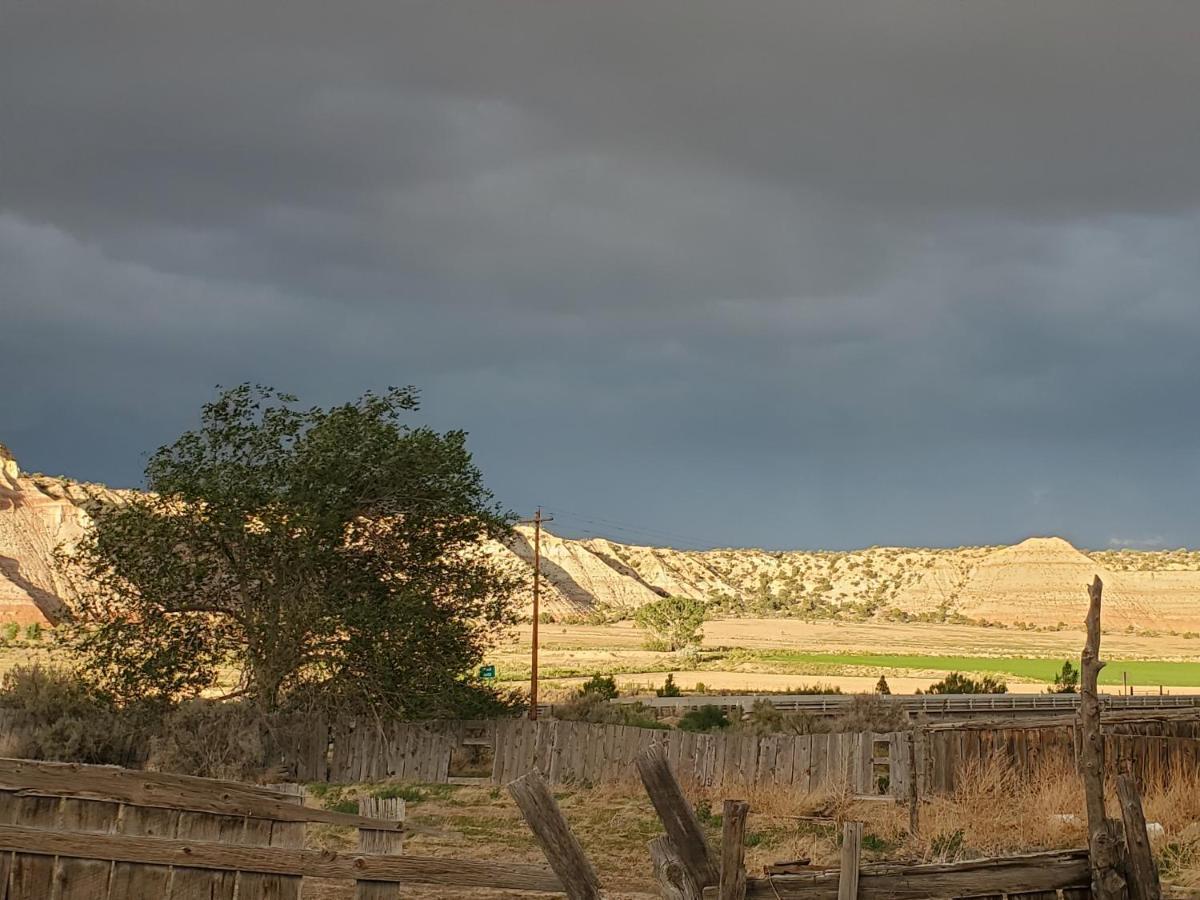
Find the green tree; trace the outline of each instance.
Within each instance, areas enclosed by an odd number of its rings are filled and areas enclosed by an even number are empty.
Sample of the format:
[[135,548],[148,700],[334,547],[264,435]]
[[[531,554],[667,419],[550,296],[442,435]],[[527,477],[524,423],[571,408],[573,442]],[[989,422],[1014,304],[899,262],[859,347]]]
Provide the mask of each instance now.
[[682,692],[675,682],[673,673],[668,673],[666,678],[662,687],[654,690],[657,697],[678,697],[682,696]]
[[1070,660],[1066,660],[1060,671],[1055,675],[1053,685],[1047,688],[1047,693],[1078,693],[1080,673]]
[[200,427],[153,454],[146,468],[147,492],[96,512],[94,528],[66,564],[80,591],[73,641],[84,663],[81,670],[116,697],[175,699],[213,688],[229,669],[239,678],[235,692],[269,713],[303,690],[350,705],[411,717],[463,712],[495,695],[470,674],[501,627],[512,621],[510,600],[515,584],[497,571],[481,546],[481,538],[505,539],[511,525],[483,485],[460,430],[441,433],[400,422],[418,403],[414,388],[393,389],[332,408],[297,409],[295,397],[244,384],[222,392],[202,410]]
[[702,601],[687,597],[673,595],[644,605],[638,609],[635,615],[635,624],[647,633],[647,647],[672,652],[699,645],[703,638],[702,625],[706,618],[707,606]]
[[619,697],[619,691],[614,677],[595,674],[579,688],[578,696],[582,696],[591,694],[599,697],[606,701]]
[[956,672],[952,672],[944,679],[931,685],[926,693],[935,694],[1002,694],[1008,691],[1006,683],[995,675],[987,674],[979,679],[974,679],[966,675]]
[[875,693],[882,695],[890,695],[891,691],[885,676],[881,675],[875,687]]

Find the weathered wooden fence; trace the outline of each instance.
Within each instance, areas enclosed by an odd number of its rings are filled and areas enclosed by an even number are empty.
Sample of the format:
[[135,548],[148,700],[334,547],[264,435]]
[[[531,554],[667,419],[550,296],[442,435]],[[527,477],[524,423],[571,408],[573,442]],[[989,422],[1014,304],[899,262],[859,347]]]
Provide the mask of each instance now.
[[[1020,772],[1031,772],[1044,763],[1075,764],[1077,738],[1074,724],[1049,722],[1012,727],[983,723],[943,723],[901,732],[761,736],[736,733],[706,734],[554,720],[508,720],[411,723],[346,723],[331,732],[329,756],[307,765],[300,758],[293,769],[296,780],[350,782],[393,780],[431,783],[485,778],[494,784],[504,784],[530,772],[538,772],[550,785],[591,785],[634,780],[633,759],[653,742],[662,743],[678,779],[689,787],[737,789],[778,788],[806,793],[845,788],[859,794],[888,794],[907,798],[914,777],[919,794],[954,792],[967,768],[1001,762]],[[1142,784],[1200,768],[1200,738],[1195,737],[1196,721],[1192,720],[1116,721],[1105,725],[1106,757],[1113,769],[1124,760]],[[473,779],[458,778],[459,762],[474,759]]]
[[502,784],[530,771],[536,771],[551,784],[596,784],[636,779],[633,760],[653,743],[661,743],[679,781],[689,787],[744,789],[775,787],[800,792],[819,791],[845,786],[857,793],[907,792],[908,768],[905,733],[861,733],[794,735],[705,734],[552,720],[506,720],[496,724],[493,781]]
[[[397,818],[385,819],[304,807],[301,794],[236,783],[107,767],[0,759],[0,896],[8,900],[235,900],[300,900],[305,878],[334,879],[355,882],[358,900],[399,900],[401,883],[469,888],[488,887],[531,893],[563,893],[564,885],[550,869],[533,865],[395,855],[404,826],[402,806],[392,801],[385,809]],[[304,849],[306,824],[312,822],[360,829],[360,852],[352,855]]]

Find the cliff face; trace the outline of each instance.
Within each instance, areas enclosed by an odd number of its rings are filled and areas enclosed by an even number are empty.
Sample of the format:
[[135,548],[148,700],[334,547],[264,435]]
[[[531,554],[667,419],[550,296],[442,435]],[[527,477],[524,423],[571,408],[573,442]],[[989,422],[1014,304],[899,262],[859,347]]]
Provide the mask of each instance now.
[[[610,617],[622,616],[663,595],[682,594],[714,602],[722,615],[888,620],[917,617],[929,621],[967,621],[1044,626],[1080,623],[1086,612],[1085,584],[1097,573],[1105,580],[1105,626],[1200,630],[1200,552],[1187,551],[1082,553],[1061,538],[1031,538],[1012,547],[972,547],[952,549],[876,548],[848,552],[808,551],[771,552],[753,549],[681,550],[623,544],[600,538],[573,540],[542,531],[542,611],[557,619],[600,612]],[[71,592],[54,567],[55,548],[69,548],[86,532],[94,504],[120,503],[129,493],[57,478],[22,474],[11,454],[0,445],[0,621],[58,621]],[[485,547],[501,566],[531,582],[534,535],[530,526],[519,526],[510,542]],[[529,591],[521,596],[525,614],[530,613]]]
[[57,570],[54,559],[56,548],[71,548],[86,531],[91,521],[87,511],[93,503],[121,502],[121,493],[100,486],[22,473],[11,453],[0,444],[0,621],[56,623],[62,619],[71,591]]

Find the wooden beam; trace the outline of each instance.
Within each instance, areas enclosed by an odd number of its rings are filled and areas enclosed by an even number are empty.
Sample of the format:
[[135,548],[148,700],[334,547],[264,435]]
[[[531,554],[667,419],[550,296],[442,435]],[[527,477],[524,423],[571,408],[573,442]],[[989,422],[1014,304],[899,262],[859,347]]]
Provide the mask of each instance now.
[[346,855],[327,850],[308,850],[277,847],[253,847],[116,834],[86,834],[59,832],[12,825],[0,825],[0,852],[14,851],[18,853],[227,871],[240,871],[334,879],[417,883],[563,894],[565,887],[552,872],[537,866],[443,858],[404,856]]
[[1078,712],[1079,730],[1081,736],[1080,773],[1083,781],[1088,819],[1090,857],[1092,869],[1092,889],[1095,900],[1121,900],[1125,895],[1125,885],[1121,870],[1119,847],[1113,837],[1113,830],[1106,815],[1105,790],[1104,742],[1101,726],[1101,711],[1097,685],[1099,672],[1106,664],[1100,659],[1102,582],[1097,575],[1088,589],[1089,609],[1086,619],[1087,638],[1081,656],[1081,698]]
[[1117,778],[1117,789],[1124,826],[1126,845],[1126,879],[1131,900],[1161,900],[1162,891],[1150,844],[1140,795],[1132,775],[1123,771]]
[[702,900],[703,890],[696,882],[674,846],[665,835],[651,840],[648,845],[655,877],[662,900]]
[[744,900],[746,893],[746,874],[744,862],[744,843],[747,817],[750,805],[746,801],[725,799],[723,806],[723,812],[719,892],[720,900]]
[[838,883],[838,900],[858,900],[861,851],[863,828],[863,822],[845,822],[843,828],[843,832]]
[[[948,864],[863,866],[859,871],[858,900],[925,900],[930,897],[965,897],[1003,893],[1011,894],[1072,888],[1087,890],[1090,874],[1086,849],[1021,855],[1007,858],[975,860]],[[838,900],[839,870],[824,870],[810,874],[748,879],[747,897],[769,900]],[[705,889],[705,900],[718,900],[716,887]]]
[[240,783],[188,776],[130,770],[114,767],[0,758],[0,791],[10,791],[29,796],[69,797],[113,801],[141,807],[152,807],[268,819],[287,822],[311,822],[384,831],[404,831],[404,823],[300,806],[268,789]]
[[507,785],[509,792],[517,804],[548,860],[571,900],[600,900],[600,882],[595,870],[569,826],[550,790],[537,771],[526,774]]
[[719,880],[719,869],[694,810],[688,802],[668,763],[661,744],[655,743],[637,756],[635,763],[644,786],[671,842],[696,882],[703,887],[717,884]]

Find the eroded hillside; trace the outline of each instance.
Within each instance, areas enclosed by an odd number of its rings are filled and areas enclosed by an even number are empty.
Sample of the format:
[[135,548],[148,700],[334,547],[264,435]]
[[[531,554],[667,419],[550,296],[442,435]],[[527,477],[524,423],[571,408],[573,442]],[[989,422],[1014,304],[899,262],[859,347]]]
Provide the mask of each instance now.
[[[619,618],[662,595],[679,594],[705,599],[720,616],[782,616],[815,620],[948,622],[1046,627],[1078,623],[1086,612],[1084,586],[1097,573],[1106,581],[1105,622],[1109,629],[1200,630],[1200,553],[1189,551],[1106,551],[1086,554],[1058,537],[1034,537],[1013,546],[940,549],[877,547],[854,551],[766,551],[754,549],[681,550],[625,544],[601,538],[569,539],[542,532],[543,613],[552,618]],[[94,503],[121,502],[124,492],[58,478],[23,474],[10,454],[0,446],[0,620],[35,621],[59,618],[70,591],[54,568],[54,552],[60,545],[69,549],[90,524],[88,510]],[[518,526],[511,543],[486,547],[506,569],[530,581],[533,554],[531,526]]]

